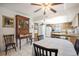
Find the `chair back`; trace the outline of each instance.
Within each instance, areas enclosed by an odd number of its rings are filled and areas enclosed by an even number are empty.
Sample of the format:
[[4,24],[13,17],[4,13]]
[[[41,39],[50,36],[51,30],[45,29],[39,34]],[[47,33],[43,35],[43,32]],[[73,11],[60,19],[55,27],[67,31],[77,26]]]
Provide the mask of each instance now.
[[77,39],[74,46],[75,49],[78,56],[79,50],[79,40]]
[[5,44],[14,43],[14,35],[13,34],[11,35],[3,35],[5,43]]
[[58,53],[58,49],[52,49],[48,48],[35,44],[33,44],[34,48],[35,56],[52,56],[52,52],[53,54],[54,52],[56,57]]

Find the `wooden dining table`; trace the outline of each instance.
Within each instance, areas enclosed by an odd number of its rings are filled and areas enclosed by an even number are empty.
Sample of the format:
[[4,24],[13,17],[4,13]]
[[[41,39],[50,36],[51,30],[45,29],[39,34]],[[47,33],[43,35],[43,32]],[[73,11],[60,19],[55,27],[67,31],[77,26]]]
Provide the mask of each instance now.
[[[77,56],[75,49],[73,45],[70,41],[62,39],[56,38],[46,38],[39,41],[33,43],[47,48],[51,48],[54,49],[52,48],[58,49],[58,56]],[[34,56],[34,50],[32,49],[33,50],[32,53]]]
[[[31,38],[29,37],[33,34],[29,33],[25,35],[19,35],[19,36],[16,42],[18,46],[19,43],[19,47],[21,51],[21,42],[23,39],[27,39],[26,40],[28,43],[28,39],[31,40],[31,44],[32,43],[32,39],[30,39]],[[19,40],[19,41],[18,42],[18,40]]]

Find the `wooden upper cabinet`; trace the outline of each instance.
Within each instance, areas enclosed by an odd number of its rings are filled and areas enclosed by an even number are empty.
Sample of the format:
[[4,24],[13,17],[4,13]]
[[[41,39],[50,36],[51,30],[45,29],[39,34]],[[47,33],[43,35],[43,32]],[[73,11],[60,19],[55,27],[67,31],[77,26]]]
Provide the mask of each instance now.
[[27,17],[22,16],[18,15],[16,15],[16,36],[23,35],[25,35],[29,33],[29,18]]
[[72,26],[71,27],[72,23],[73,22],[66,22],[68,23],[63,23],[62,25],[62,29],[70,29]]
[[72,21],[72,26],[75,27],[79,26],[79,13],[76,15],[75,16]]

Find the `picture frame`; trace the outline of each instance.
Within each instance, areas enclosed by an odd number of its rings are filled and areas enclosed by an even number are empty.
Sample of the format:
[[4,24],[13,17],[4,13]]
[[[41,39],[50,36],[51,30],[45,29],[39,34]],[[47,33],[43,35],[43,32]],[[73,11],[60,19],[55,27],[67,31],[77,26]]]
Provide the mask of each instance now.
[[2,16],[2,27],[14,27],[14,19],[10,17],[4,16]]

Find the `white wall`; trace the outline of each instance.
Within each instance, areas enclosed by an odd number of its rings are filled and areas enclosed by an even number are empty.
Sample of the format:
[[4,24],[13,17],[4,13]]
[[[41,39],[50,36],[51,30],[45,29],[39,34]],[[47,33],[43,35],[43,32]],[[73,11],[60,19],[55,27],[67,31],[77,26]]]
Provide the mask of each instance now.
[[32,38],[34,38],[34,23],[32,18],[30,18],[29,23],[29,32],[32,33]]

